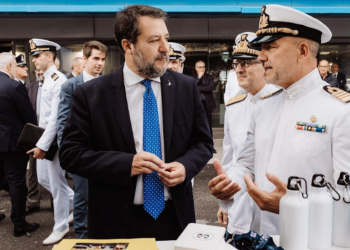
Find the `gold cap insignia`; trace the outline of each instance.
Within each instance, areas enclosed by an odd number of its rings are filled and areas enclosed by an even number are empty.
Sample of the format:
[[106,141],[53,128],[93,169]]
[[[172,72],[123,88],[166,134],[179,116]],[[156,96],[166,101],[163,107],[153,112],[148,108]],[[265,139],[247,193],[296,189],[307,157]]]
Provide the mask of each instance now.
[[336,87],[332,87],[332,86],[327,85],[323,87],[324,90],[329,93],[334,97],[345,103],[346,103],[350,102],[350,93],[347,92]]
[[29,42],[30,44],[30,49],[32,50],[36,49],[36,45],[33,41],[32,38]]
[[247,40],[248,34],[242,34],[241,39],[238,43],[236,48],[234,50],[232,54],[248,54],[257,55],[257,56],[261,53],[257,50],[256,50],[248,48],[249,40],[248,42],[248,38]]
[[239,95],[231,98],[227,101],[226,106],[228,106],[242,101],[246,99],[247,95],[248,94],[241,94],[243,95]]
[[293,30],[289,28],[285,28],[281,27],[282,28],[277,27],[273,27],[267,28],[269,25],[269,15],[265,13],[266,9],[266,6],[263,6],[261,10],[261,14],[259,22],[259,29],[256,33],[257,36],[259,36],[267,34],[271,34],[284,33],[289,34],[298,35],[299,31],[297,30]]
[[60,77],[55,73],[53,73],[51,76],[54,81],[55,81]]

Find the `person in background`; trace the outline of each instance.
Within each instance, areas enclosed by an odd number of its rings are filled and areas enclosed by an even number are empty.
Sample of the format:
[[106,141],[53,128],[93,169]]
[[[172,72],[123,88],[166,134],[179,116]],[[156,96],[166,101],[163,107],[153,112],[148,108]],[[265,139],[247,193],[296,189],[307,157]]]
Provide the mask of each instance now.
[[[72,94],[76,87],[95,78],[97,78],[104,68],[105,62],[108,52],[107,46],[97,41],[89,41],[83,45],[83,60],[85,67],[81,74],[68,80],[62,85],[60,95],[60,101],[58,105],[57,119],[58,127],[58,144],[61,145],[62,134],[68,117],[70,112]],[[88,180],[85,178],[78,175],[73,175],[74,189],[74,197],[73,218],[74,232],[77,238],[81,239],[83,238],[87,238],[87,229],[86,225],[87,221],[88,197]]]
[[[213,137],[212,126],[212,112],[216,107],[216,103],[213,94],[213,92],[215,88],[212,76],[206,73],[206,67],[204,62],[200,60],[198,61],[197,61],[195,65],[196,73],[194,77],[197,83],[200,93],[203,107],[205,111],[209,125],[211,134]],[[213,149],[213,153],[217,153],[214,147]]]
[[233,69],[229,71],[226,85],[225,89],[224,98],[224,103],[226,104],[229,99],[237,95],[237,94],[241,89],[238,83],[236,71]]
[[[25,207],[27,191],[26,182],[26,170],[29,157],[26,153],[16,147],[19,138],[26,123],[37,124],[35,113],[32,107],[25,87],[22,83],[15,81],[17,64],[14,56],[9,53],[1,53],[0,56],[0,140],[0,161],[2,162],[10,188],[9,188],[11,200],[11,220],[14,225],[14,236],[18,237],[34,231],[39,227],[39,224],[26,222],[25,217]],[[4,215],[0,215],[0,219],[4,219]]]
[[38,115],[39,126],[46,129],[34,148],[26,153],[33,153],[34,159],[37,159],[37,168],[38,182],[52,194],[54,207],[54,218],[55,222],[53,232],[43,241],[43,245],[50,245],[59,242],[69,230],[68,223],[70,219],[69,212],[73,207],[73,199],[74,193],[68,185],[65,177],[65,173],[60,166],[57,152],[52,161],[44,159],[46,152],[56,138],[57,134],[57,111],[61,86],[67,79],[62,73],[58,71],[54,63],[60,46],[53,42],[42,39],[33,39],[29,41],[31,50],[30,54],[33,58],[32,60],[36,68],[43,71],[44,81],[42,88],[40,99],[39,116]]
[[165,11],[146,5],[131,5],[116,14],[114,36],[125,57],[125,62],[118,70],[77,86],[72,96],[71,112],[69,116],[63,133],[60,150],[60,159],[62,168],[88,179],[89,183],[88,236],[96,239],[137,238],[154,238],[158,240],[176,240],[189,223],[195,223],[195,215],[191,179],[199,173],[212,156],[212,138],[194,79],[167,69],[169,57],[169,35],[165,21],[167,17]]
[[83,58],[79,57],[77,57],[72,60],[72,64],[71,68],[72,70],[71,74],[67,76],[67,80],[68,79],[75,77],[79,75],[83,72],[84,68],[84,62]]
[[171,42],[169,42],[169,61],[168,68],[173,70],[179,73],[182,73],[183,69],[184,62],[186,58],[183,55],[186,51],[185,47],[180,44]]
[[[255,33],[249,32],[245,32],[238,35],[235,39],[237,46],[230,57],[235,60],[233,65],[236,70],[239,86],[241,90],[236,96],[229,99],[226,103],[226,107],[224,125],[223,156],[221,163],[223,168],[227,173],[237,160],[244,148],[250,126],[252,114],[259,103],[261,98],[277,90],[275,86],[271,84],[266,84],[264,80],[264,75],[265,71],[261,62],[257,60],[260,50],[247,48],[248,43],[256,38]],[[226,206],[226,203],[219,201],[221,206],[217,214],[218,220],[220,224],[227,227],[225,238],[226,241],[230,239],[236,234],[243,234],[249,232],[252,220],[252,204],[249,195],[246,191],[242,196],[235,200],[231,207]],[[216,169],[221,164],[214,160]]]
[[337,79],[339,86],[340,89],[345,90],[346,82],[347,84],[346,75],[343,73],[339,72],[339,65],[337,63],[333,63],[333,66],[332,64],[331,70],[333,74]]
[[[26,214],[28,214],[40,211],[41,186],[38,182],[37,176],[37,172],[36,159],[34,159],[32,153],[29,156],[29,169],[27,172],[27,184],[28,190],[26,206]],[[42,88],[44,81],[43,71],[35,69],[36,77],[39,80],[25,85],[28,93],[29,99],[36,114],[36,118],[40,117],[39,116],[40,110],[40,100]]]
[[58,58],[57,56],[54,62],[56,68],[59,72],[60,64],[60,60]]
[[22,54],[20,54],[20,55],[16,57],[17,66],[16,69],[16,80],[22,83],[23,84],[25,84],[25,80],[28,76],[28,70],[27,65]]
[[337,79],[334,75],[329,73],[329,62],[326,60],[321,60],[318,65],[318,69],[321,77],[323,81],[327,82],[330,85],[334,87],[339,87]]
[[331,39],[332,34],[328,27],[315,18],[295,9],[284,6],[271,4],[262,7],[257,38],[248,44],[251,49],[262,47],[257,60],[262,62],[265,71],[264,78],[266,83],[278,85],[281,89],[271,94],[264,96],[252,114],[251,121],[245,146],[237,161],[227,172],[216,165],[218,176],[212,179],[209,184],[212,195],[221,200],[232,203],[247,191],[253,200],[253,220],[250,228],[262,234],[275,235],[280,235],[279,220],[280,200],[287,192],[287,181],[290,176],[298,176],[307,180],[308,190],[311,186],[312,176],[316,173],[323,173],[327,181],[334,185],[339,177],[340,172],[349,172],[350,148],[349,132],[350,122],[349,93],[329,85],[320,78],[320,73],[316,67],[318,51],[321,43],[326,43]]

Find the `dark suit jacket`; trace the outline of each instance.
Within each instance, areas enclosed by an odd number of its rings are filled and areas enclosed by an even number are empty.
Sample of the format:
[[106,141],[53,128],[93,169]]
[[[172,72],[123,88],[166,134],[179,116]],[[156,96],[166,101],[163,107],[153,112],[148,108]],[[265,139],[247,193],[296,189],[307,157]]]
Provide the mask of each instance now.
[[36,112],[37,104],[37,97],[39,85],[39,81],[36,81],[25,85],[26,88],[28,93],[29,99],[35,112]]
[[[131,177],[131,169],[133,158],[136,152],[125,90],[122,67],[116,71],[85,83],[76,88],[72,97],[71,111],[64,130],[59,155],[62,168],[89,179],[88,238],[123,238],[127,236],[131,219],[137,176]],[[176,161],[182,163],[186,170],[186,178],[184,182],[170,189],[171,194],[179,221],[183,229],[191,222],[195,222],[195,218],[191,179],[198,174],[212,156],[213,141],[209,129],[208,122],[199,97],[199,93],[195,82],[193,78],[168,70],[161,78],[161,88],[163,107],[164,146],[166,163]]]
[[198,78],[197,73],[194,77],[197,81],[197,82],[201,95],[204,95],[205,99],[205,104],[207,108],[209,111],[213,111],[216,107],[216,103],[213,94],[213,92],[215,88],[214,82],[212,76],[206,73],[202,76],[202,78],[198,80]]
[[346,75],[340,72],[338,72],[337,77],[338,82],[339,86],[339,88],[344,90],[346,82]]
[[83,74],[81,74],[77,76],[69,79],[61,86],[60,98],[60,102],[58,105],[57,121],[58,131],[57,138],[58,136],[58,145],[61,145],[61,140],[64,128],[65,128],[66,121],[70,112],[71,100],[71,99],[73,92],[77,86],[84,83],[83,76]]
[[17,142],[19,138],[23,128],[26,123],[30,123],[37,124],[36,120],[36,116],[34,111],[29,100],[28,94],[24,85],[10,78],[6,73],[0,72],[0,152],[8,152],[21,151],[16,148]]

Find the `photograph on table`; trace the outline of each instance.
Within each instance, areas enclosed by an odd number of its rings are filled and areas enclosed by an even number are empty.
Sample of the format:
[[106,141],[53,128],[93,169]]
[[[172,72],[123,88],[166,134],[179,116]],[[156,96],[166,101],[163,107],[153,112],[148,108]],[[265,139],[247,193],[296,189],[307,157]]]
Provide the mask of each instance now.
[[129,243],[110,243],[106,244],[100,243],[76,243],[71,250],[83,249],[90,250],[100,249],[109,250],[124,250],[128,248]]

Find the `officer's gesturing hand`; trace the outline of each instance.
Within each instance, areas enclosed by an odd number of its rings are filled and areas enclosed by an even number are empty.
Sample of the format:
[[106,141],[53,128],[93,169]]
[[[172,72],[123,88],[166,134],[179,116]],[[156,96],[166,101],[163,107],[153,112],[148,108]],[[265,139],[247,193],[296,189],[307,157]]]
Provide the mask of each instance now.
[[222,167],[219,161],[215,159],[213,163],[213,164],[218,176],[214,178],[209,182],[208,186],[212,195],[218,199],[223,200],[230,200],[234,194],[235,194],[242,189],[241,188],[237,183],[231,183],[232,181],[227,175],[223,168]]
[[131,169],[131,175],[148,174],[153,173],[151,172],[156,171],[158,172],[160,169],[160,165],[161,167],[164,163],[159,157],[151,153],[145,152],[139,152],[134,156]]
[[275,175],[270,173],[266,173],[267,179],[275,185],[276,189],[270,193],[267,192],[259,188],[257,182],[253,182],[251,176],[245,173],[244,178],[247,188],[249,194],[261,210],[270,212],[278,214],[279,212],[279,205],[280,199],[284,196],[286,192],[287,184],[285,183]]

